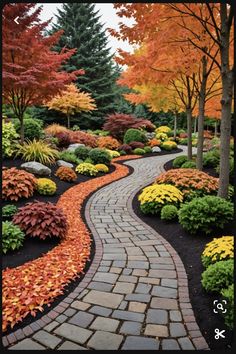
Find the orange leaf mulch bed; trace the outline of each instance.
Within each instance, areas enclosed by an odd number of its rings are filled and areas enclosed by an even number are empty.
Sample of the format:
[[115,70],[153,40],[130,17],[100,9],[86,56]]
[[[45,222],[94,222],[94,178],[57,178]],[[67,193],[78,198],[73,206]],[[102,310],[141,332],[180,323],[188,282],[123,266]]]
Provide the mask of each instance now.
[[[68,222],[69,228],[65,239],[57,246],[43,256],[35,260],[26,263],[18,267],[4,270],[2,274],[2,328],[3,332],[7,330],[9,326],[13,328],[15,324],[21,321],[29,314],[35,317],[37,311],[43,311],[43,305],[51,303],[56,297],[62,294],[65,286],[82,274],[87,260],[89,260],[91,239],[90,234],[85,224],[82,219],[80,212],[84,201],[90,194],[99,188],[114,181],[126,176],[130,170],[126,166],[114,163],[116,169],[113,173],[96,178],[90,180],[70,188],[62,195],[57,203],[58,207],[62,208]],[[141,158],[135,155],[128,156],[126,155],[112,160],[117,162],[129,159]]]

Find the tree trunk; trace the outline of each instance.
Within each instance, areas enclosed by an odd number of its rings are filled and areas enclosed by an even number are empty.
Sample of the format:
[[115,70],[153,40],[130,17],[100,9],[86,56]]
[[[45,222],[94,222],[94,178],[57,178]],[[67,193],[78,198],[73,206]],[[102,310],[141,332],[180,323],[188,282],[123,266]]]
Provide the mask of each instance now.
[[196,165],[197,169],[202,170],[203,166],[203,152],[204,132],[204,121],[205,109],[206,95],[207,75],[206,71],[207,69],[207,61],[205,56],[203,56],[202,61],[202,80],[200,88],[199,97],[199,105],[198,126],[198,133],[197,152],[197,156]]
[[70,128],[70,116],[71,115],[67,114],[67,126],[69,130]]
[[217,137],[218,127],[217,120],[215,120],[215,124],[214,137]]
[[197,118],[195,118],[194,121],[194,134],[196,134],[197,130]]
[[220,4],[221,30],[221,45],[220,49],[221,61],[222,94],[221,102],[222,108],[221,122],[220,131],[221,132],[220,139],[220,164],[219,185],[218,196],[223,198],[227,198],[228,194],[229,178],[229,169],[230,147],[231,121],[231,112],[233,89],[233,85],[234,79],[233,74],[233,70],[230,70],[229,63],[230,29],[228,24],[227,9],[227,4]]
[[175,112],[174,115],[174,139],[176,139],[177,131],[177,112]]
[[18,117],[20,121],[20,143],[23,144],[24,140],[24,123],[23,114],[22,116],[18,116]]
[[191,108],[187,108],[186,110],[187,118],[187,137],[188,141],[187,152],[188,160],[191,160],[192,158],[192,112]]

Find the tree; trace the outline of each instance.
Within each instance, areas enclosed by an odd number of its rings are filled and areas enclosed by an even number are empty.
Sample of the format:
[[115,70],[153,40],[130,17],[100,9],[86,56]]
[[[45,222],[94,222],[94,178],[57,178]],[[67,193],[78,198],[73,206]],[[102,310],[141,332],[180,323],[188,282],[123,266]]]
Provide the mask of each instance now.
[[99,127],[103,124],[103,117],[108,114],[114,112],[113,103],[115,98],[114,85],[116,75],[114,66],[110,52],[110,48],[106,47],[108,43],[106,34],[100,19],[98,11],[95,11],[95,4],[83,3],[64,3],[61,9],[58,10],[57,21],[52,28],[52,32],[62,29],[64,32],[59,41],[55,47],[55,51],[60,51],[65,46],[68,48],[76,48],[79,50],[64,64],[63,69],[69,72],[81,68],[85,70],[85,75],[77,78],[76,83],[77,87],[90,94],[95,99],[97,106],[97,110],[87,114],[83,114],[80,118],[82,122],[78,124],[85,127],[85,121],[92,127],[96,126]]
[[[49,98],[54,95],[67,84],[74,80],[78,74],[82,74],[84,71],[73,71],[69,73],[60,70],[62,64],[75,53],[75,49],[67,50],[65,48],[59,53],[55,53],[51,49],[59,39],[61,32],[56,32],[53,36],[43,37],[42,32],[50,22],[40,22],[39,15],[42,9],[41,7],[35,9],[35,4],[29,3],[14,3],[3,6],[3,51],[2,55],[3,63],[2,73],[3,79],[3,95],[5,103],[10,104],[17,118],[19,118],[21,127],[20,132],[22,143],[24,139],[24,125],[23,118],[26,108],[31,105],[44,103],[45,98]],[[13,20],[18,16],[17,23]]]
[[54,97],[50,101],[45,104],[50,109],[54,109],[66,114],[67,120],[68,128],[70,128],[70,116],[76,113],[85,111],[89,112],[96,109],[96,105],[95,102],[88,93],[82,92],[73,84],[65,86],[67,87]]

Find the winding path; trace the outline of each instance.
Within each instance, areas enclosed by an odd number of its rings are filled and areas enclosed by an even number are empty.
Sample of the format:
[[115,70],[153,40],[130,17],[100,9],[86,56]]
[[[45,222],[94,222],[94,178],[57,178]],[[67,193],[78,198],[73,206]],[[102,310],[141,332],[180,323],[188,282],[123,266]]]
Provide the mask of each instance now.
[[[11,349],[47,349],[62,350],[97,349],[122,350],[126,349],[161,350],[208,350],[208,346],[199,329],[194,316],[190,302],[188,292],[187,276],[182,262],[176,252],[164,238],[139,219],[133,212],[131,203],[136,192],[146,185],[152,183],[155,177],[163,171],[163,166],[171,157],[167,155],[129,161],[124,164],[134,168],[134,172],[129,176],[100,189],[87,202],[85,215],[89,226],[96,242],[96,251],[92,265],[84,278],[76,289],[54,309],[37,321],[39,327],[20,338],[20,331],[13,333]],[[12,340],[10,334],[3,344],[8,347]],[[16,337],[18,342],[14,344]]]

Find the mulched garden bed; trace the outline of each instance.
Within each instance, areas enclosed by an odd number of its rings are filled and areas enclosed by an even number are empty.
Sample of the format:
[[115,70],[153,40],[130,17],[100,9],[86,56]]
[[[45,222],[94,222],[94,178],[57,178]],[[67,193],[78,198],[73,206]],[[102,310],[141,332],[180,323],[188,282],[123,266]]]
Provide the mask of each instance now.
[[[139,207],[138,196],[140,193],[139,191],[135,196],[132,203],[133,209],[137,216],[144,222],[150,226],[168,241],[177,252],[184,264],[188,279],[190,299],[196,319],[201,331],[208,343],[210,349],[225,350],[231,348],[233,341],[233,332],[228,329],[224,324],[223,318],[218,314],[213,314],[213,300],[218,299],[218,295],[212,295],[204,291],[201,285],[201,274],[204,269],[201,263],[201,255],[206,243],[210,242],[215,237],[219,237],[223,235],[234,235],[234,225],[229,225],[222,230],[218,230],[213,234],[208,235],[200,234],[194,236],[186,233],[178,222],[169,222],[163,221],[157,216],[148,216],[143,214]],[[216,340],[214,337],[216,328],[221,330],[225,330],[225,339]],[[171,169],[173,159],[165,164],[165,169]],[[214,172],[215,171],[211,171],[213,176]]]

